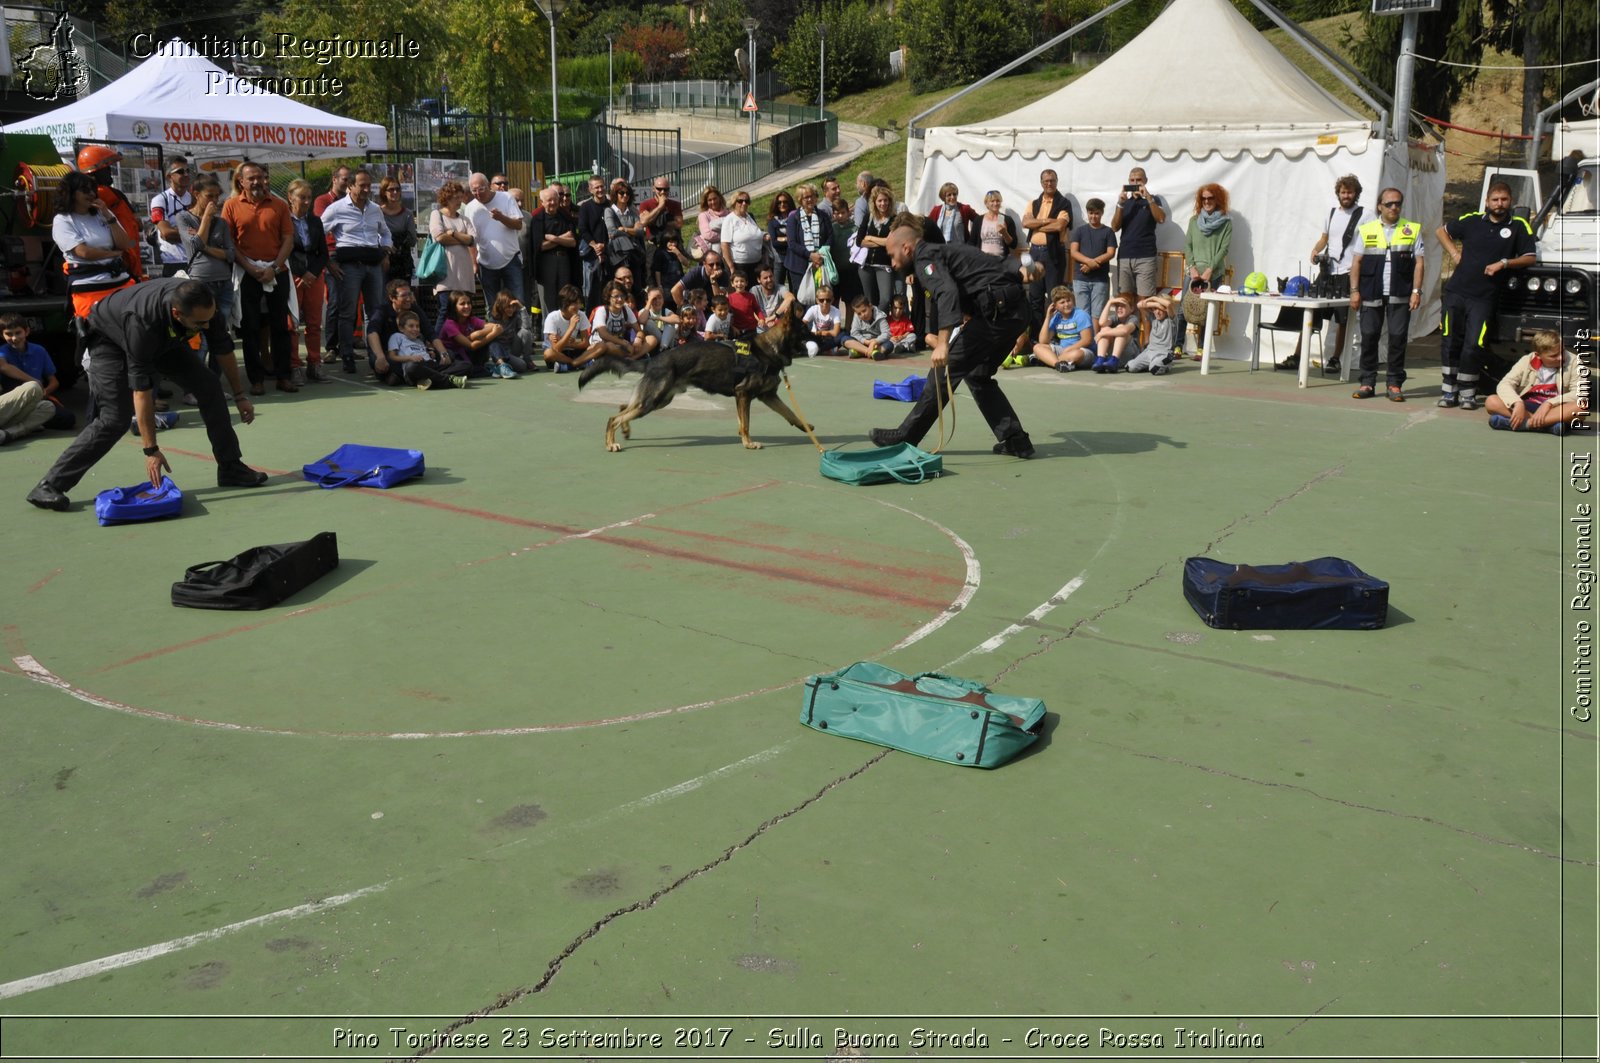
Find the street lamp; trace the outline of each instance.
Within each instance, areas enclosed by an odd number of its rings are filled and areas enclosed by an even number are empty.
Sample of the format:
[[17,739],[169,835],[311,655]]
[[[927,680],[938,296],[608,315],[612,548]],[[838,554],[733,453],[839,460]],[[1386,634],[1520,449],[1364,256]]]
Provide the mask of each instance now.
[[615,33],[606,33],[605,37],[608,45],[608,105],[606,114],[608,147],[613,152],[612,168],[613,172],[620,172],[616,157],[617,153],[612,136],[612,130],[615,126],[613,95],[614,91],[614,47]]
[[[755,34],[760,24],[758,20],[752,17],[748,17],[743,20],[743,25],[747,32],[750,75],[750,100],[755,101],[756,87],[757,59],[756,53]],[[753,150],[757,142],[757,121],[758,111],[753,109],[750,113],[750,144]]]
[[559,137],[559,113],[556,44],[556,30],[559,17],[566,5],[567,0],[536,0],[537,6],[550,22],[550,60],[553,128],[552,133],[554,176],[559,177],[561,171]]
[[819,121],[825,120],[825,72],[826,42],[828,34],[828,26],[824,23],[818,22],[817,29],[819,41]]

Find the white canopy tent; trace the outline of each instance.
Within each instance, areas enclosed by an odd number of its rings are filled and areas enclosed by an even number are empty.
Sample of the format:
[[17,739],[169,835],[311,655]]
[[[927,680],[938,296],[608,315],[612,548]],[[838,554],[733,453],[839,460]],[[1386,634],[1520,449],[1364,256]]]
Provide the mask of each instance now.
[[[1048,97],[982,125],[932,128],[908,152],[907,200],[915,209],[930,209],[943,182],[952,182],[975,204],[987,189],[997,189],[1019,214],[1038,193],[1040,170],[1055,169],[1081,220],[1085,199],[1105,199],[1107,223],[1131,166],[1145,168],[1151,190],[1165,199],[1170,216],[1157,232],[1160,250],[1182,251],[1197,187],[1215,181],[1230,193],[1233,234],[1230,258],[1235,286],[1257,269],[1271,280],[1296,274],[1314,275],[1308,256],[1334,203],[1336,178],[1351,173],[1361,181],[1367,218],[1375,216],[1376,195],[1384,183],[1407,188],[1405,215],[1431,232],[1439,224],[1445,172],[1436,151],[1386,147],[1381,122],[1362,118],[1301,72],[1224,0],[1175,0],[1144,31],[1104,62]],[[1249,341],[1237,320],[1218,345],[1223,356],[1244,357]],[[1437,296],[1412,321],[1412,335],[1426,334],[1438,324]],[[1438,276],[1437,245],[1431,245],[1429,278]]]
[[260,88],[225,71],[176,38],[158,48],[156,54],[110,85],[55,111],[4,127],[6,133],[41,133],[50,135],[62,157],[71,163],[76,139],[163,145],[164,150],[201,159],[223,157],[275,162],[334,157],[352,157],[387,148],[387,131],[383,126],[344,118]]

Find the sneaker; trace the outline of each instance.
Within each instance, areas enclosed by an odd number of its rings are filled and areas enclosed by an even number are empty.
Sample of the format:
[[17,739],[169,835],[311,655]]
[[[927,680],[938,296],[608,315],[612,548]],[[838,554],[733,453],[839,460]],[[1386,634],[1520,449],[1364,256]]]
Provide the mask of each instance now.
[[468,377],[465,375],[454,375],[449,378],[452,386],[458,389],[466,389],[468,386]]
[[1456,396],[1447,394],[1440,398],[1435,405],[1439,408],[1455,408],[1459,405],[1459,401]]
[[182,404],[189,406],[198,406],[198,400],[192,393],[186,392],[181,397]]
[[1511,421],[1510,417],[1505,415],[1491,415],[1488,422],[1490,427],[1495,430],[1508,431],[1512,430]]
[[557,362],[552,365],[553,372],[558,373],[566,373],[571,371],[573,367],[566,363]]
[[300,387],[304,386],[307,382],[307,374],[306,370],[303,366],[292,369],[291,374],[291,381],[295,386]]
[[1479,408],[1480,402],[1475,396],[1461,396],[1459,399],[1459,409],[1470,412]]
[[1549,433],[1556,436],[1564,436],[1568,431],[1570,427],[1567,423],[1558,421],[1550,425],[1548,428]]
[[342,367],[345,374],[356,374],[356,367],[353,360],[345,360]]
[[1166,364],[1157,364],[1151,367],[1150,372],[1152,376],[1166,375],[1170,370]]
[[1057,362],[1056,368],[1057,372],[1066,373],[1074,372],[1077,368],[1077,364],[1069,360],[1063,359]]
[[1340,356],[1336,355],[1326,361],[1324,369],[1335,372],[1340,371],[1341,365]]
[[874,351],[872,358],[873,361],[883,361],[889,359],[891,355],[891,351],[881,348]]
[[1020,364],[1017,359],[1017,355],[1009,355],[1002,360],[1001,367],[1004,371],[1018,368]]
[[269,478],[267,474],[253,469],[238,460],[220,464],[217,469],[217,482],[219,487],[257,487],[266,483]]
[[1035,452],[1029,436],[1024,432],[1019,431],[994,444],[992,451],[997,454],[1008,454],[1023,459],[1031,458]]
[[28,502],[39,508],[65,512],[70,507],[70,501],[66,495],[45,480],[41,480],[29,493],[25,498]]
[[416,389],[420,391],[426,391],[431,388],[433,382],[431,378],[423,378],[416,383]]

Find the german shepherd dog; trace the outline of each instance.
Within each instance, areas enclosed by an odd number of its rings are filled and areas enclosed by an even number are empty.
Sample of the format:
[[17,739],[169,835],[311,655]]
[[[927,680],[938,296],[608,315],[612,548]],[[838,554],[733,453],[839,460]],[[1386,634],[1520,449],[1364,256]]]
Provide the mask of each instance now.
[[604,445],[610,453],[623,449],[615,436],[619,428],[625,438],[631,438],[630,422],[665,406],[690,387],[735,399],[739,437],[745,449],[760,449],[762,445],[749,437],[750,401],[759,400],[802,432],[810,429],[777,395],[785,367],[805,352],[805,343],[813,337],[792,306],[779,321],[744,345],[700,340],[678,346],[645,360],[630,360],[613,355],[599,356],[582,369],[577,383],[580,389],[601,374],[644,373],[630,401],[619,408],[620,412],[607,420]]

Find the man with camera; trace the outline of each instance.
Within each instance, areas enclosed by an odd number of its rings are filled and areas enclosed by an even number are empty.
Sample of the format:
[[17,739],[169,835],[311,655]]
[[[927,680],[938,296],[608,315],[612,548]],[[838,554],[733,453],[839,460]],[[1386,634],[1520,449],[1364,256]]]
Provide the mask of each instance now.
[[1110,225],[1118,237],[1115,292],[1134,291],[1142,298],[1155,294],[1157,275],[1157,227],[1166,221],[1168,216],[1166,206],[1161,197],[1148,191],[1146,171],[1141,167],[1134,167],[1129,171],[1128,183],[1123,186]]
[[[934,334],[930,370],[922,395],[897,429],[872,428],[868,436],[877,447],[907,442],[917,444],[932,427],[946,398],[943,368],[948,367],[948,392],[966,381],[973,400],[997,439],[993,452],[1031,458],[1035,451],[1015,411],[993,376],[1028,325],[1028,304],[1016,259],[995,257],[964,243],[941,244],[926,240],[921,219],[902,214],[886,240],[893,268],[900,274],[913,273],[917,284],[926,290],[932,307],[929,329]],[[1040,264],[1029,268],[1042,274]]]
[[[1311,261],[1320,268],[1312,293],[1318,297],[1348,299],[1351,293],[1351,269],[1360,244],[1355,238],[1362,220],[1363,210],[1359,203],[1362,186],[1355,175],[1344,175],[1335,182],[1337,205],[1332,208],[1311,254]],[[1336,370],[1340,368],[1340,357],[1345,343],[1349,313],[1348,308],[1341,307],[1326,311],[1317,311],[1314,320],[1318,325],[1328,315],[1337,323],[1331,354],[1326,357],[1326,368]],[[1299,344],[1287,364],[1298,365]],[[1337,252],[1329,251],[1336,245]]]
[[669,177],[662,176],[655,179],[652,185],[654,195],[642,203],[639,209],[649,243],[646,273],[666,291],[670,291],[676,282],[683,276],[685,267],[681,249],[681,232],[683,217],[682,203],[671,197],[671,182]]

